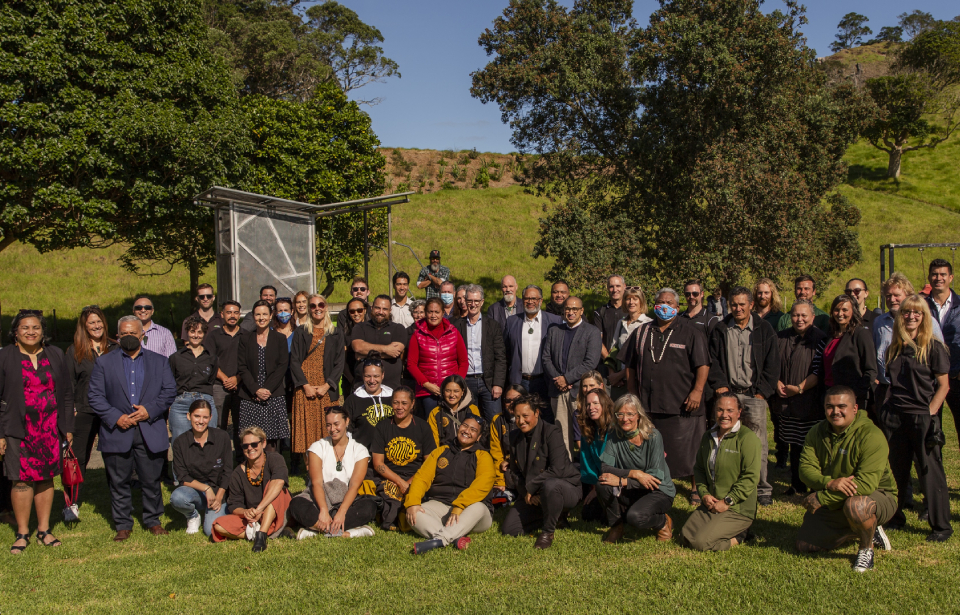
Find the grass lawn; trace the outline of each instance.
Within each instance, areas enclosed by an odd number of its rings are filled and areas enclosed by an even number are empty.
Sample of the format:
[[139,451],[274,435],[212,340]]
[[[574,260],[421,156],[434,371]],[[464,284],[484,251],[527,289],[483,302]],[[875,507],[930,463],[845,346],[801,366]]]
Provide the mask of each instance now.
[[[184,519],[169,507],[162,521],[172,534],[156,538],[137,526],[127,543],[113,544],[104,470],[91,470],[81,522],[68,530],[56,511],[54,529],[65,542],[61,548],[45,549],[34,541],[21,557],[8,556],[0,571],[0,613],[303,613],[640,613],[773,613],[808,612],[947,613],[960,611],[960,595],[955,588],[960,557],[960,537],[939,545],[925,542],[928,526],[909,513],[907,530],[890,533],[894,551],[878,553],[875,571],[857,575],[850,568],[855,545],[822,556],[800,556],[792,546],[803,514],[798,498],[783,498],[790,473],[772,470],[775,504],[761,510],[754,527],[759,540],[725,553],[704,554],[657,542],[652,533],[627,532],[626,541],[616,547],[600,544],[604,527],[577,520],[578,510],[571,515],[572,529],[559,531],[552,550],[536,552],[531,538],[505,538],[498,533],[504,510],[497,511],[493,529],[476,537],[467,552],[443,549],[420,556],[409,555],[415,536],[378,531],[372,539],[272,540],[266,553],[253,555],[250,542],[213,544],[201,535],[186,536]],[[954,523],[960,522],[960,458],[952,419],[945,417],[947,471]],[[686,501],[690,484],[681,481],[672,513],[676,535],[691,510]],[[0,526],[0,545],[13,544],[13,528]],[[291,481],[294,492],[303,489],[302,477]],[[55,509],[63,502],[58,490]]]

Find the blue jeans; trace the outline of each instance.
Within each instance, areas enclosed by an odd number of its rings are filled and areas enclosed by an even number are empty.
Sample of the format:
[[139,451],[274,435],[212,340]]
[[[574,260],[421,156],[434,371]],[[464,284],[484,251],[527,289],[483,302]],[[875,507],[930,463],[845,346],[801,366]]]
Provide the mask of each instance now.
[[486,421],[491,421],[501,410],[500,399],[494,400],[491,392],[487,387],[482,376],[467,376],[465,380],[473,398],[473,402],[481,410]]
[[419,397],[424,411],[424,414],[427,418],[433,410],[440,405],[439,398],[431,394],[425,396]]
[[220,510],[216,511],[207,508],[207,500],[205,495],[192,487],[180,486],[175,489],[171,495],[170,502],[175,509],[189,519],[199,514],[198,510],[204,510],[203,531],[209,537],[212,532],[213,523],[220,517],[226,514],[226,500],[222,502]]

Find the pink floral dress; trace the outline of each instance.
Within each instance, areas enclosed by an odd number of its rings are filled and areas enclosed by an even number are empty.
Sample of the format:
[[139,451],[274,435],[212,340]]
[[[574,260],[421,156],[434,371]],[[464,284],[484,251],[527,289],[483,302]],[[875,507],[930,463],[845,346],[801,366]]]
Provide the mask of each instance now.
[[58,410],[53,377],[49,360],[42,352],[38,357],[38,367],[34,368],[31,360],[27,358],[22,359],[22,374],[26,406],[25,429],[25,437],[20,444],[20,481],[43,481],[51,479],[59,474],[61,470],[60,439],[58,429]]

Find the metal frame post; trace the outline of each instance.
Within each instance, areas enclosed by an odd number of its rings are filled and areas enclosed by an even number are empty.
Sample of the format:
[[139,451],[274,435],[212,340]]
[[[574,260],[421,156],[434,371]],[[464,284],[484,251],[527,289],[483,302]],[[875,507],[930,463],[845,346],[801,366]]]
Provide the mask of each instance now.
[[388,205],[387,208],[387,229],[388,233],[387,242],[387,270],[389,295],[391,299],[391,303],[394,299],[394,289],[393,289],[391,272],[392,266],[392,206]]
[[[368,213],[365,209],[363,213],[363,247],[364,269],[364,278],[367,282],[368,286],[370,285],[369,279],[369,253],[368,249],[369,245],[368,228]],[[373,290],[368,288],[371,292]]]

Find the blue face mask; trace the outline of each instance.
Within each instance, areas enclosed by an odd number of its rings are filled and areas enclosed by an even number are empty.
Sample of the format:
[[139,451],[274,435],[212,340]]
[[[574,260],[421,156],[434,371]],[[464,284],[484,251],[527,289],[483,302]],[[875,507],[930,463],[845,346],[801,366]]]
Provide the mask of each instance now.
[[276,316],[278,321],[283,324],[287,324],[291,319],[292,313],[283,311],[285,312],[278,312]]
[[441,299],[445,305],[449,305],[453,303],[454,299],[454,294],[450,293],[441,293],[440,296]]
[[678,309],[666,304],[659,304],[654,307],[654,311],[657,318],[663,321],[670,321],[676,317],[678,313]]

